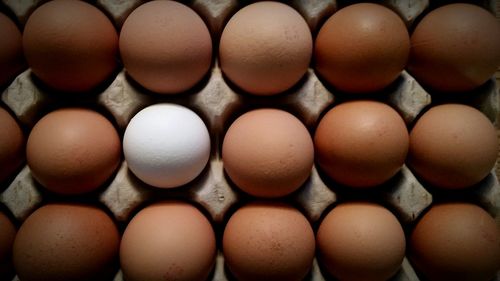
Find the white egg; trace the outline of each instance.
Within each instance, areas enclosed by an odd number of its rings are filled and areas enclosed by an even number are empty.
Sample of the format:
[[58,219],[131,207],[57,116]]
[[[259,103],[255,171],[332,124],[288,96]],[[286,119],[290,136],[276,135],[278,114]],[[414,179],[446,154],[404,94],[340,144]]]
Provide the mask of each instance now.
[[201,118],[191,110],[180,105],[163,103],[150,106],[143,109],[132,118],[126,129],[123,142],[124,156],[130,170],[142,181],[155,187],[166,188],[178,187],[191,181],[199,175],[207,164],[210,153],[210,139],[208,130]]

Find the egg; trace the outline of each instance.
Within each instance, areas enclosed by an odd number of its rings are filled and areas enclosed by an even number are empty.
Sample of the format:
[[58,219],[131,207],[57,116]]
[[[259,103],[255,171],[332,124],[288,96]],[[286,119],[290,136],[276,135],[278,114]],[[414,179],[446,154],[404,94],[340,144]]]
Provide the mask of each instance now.
[[421,116],[416,123],[410,134],[410,147],[407,162],[411,169],[422,179],[435,187],[446,189],[460,189],[469,187],[479,182],[489,174],[496,162],[498,151],[498,143],[496,129],[486,116],[478,110],[470,106],[458,104],[443,104],[431,108]]
[[408,67],[409,72],[422,84],[434,90],[445,92],[460,92],[472,90],[486,82],[495,72],[500,65],[500,22],[490,12],[474,4],[456,3],[440,7],[430,12],[419,22],[411,36],[411,52]]
[[263,108],[250,111],[240,116],[231,124],[224,137],[222,148],[222,157],[224,169],[231,180],[243,191],[254,196],[271,198],[285,196],[297,190],[307,179],[311,173],[314,157],[314,149],[312,139],[308,131],[301,121],[291,114],[283,110],[268,108]]
[[20,30],[16,25],[9,17],[2,13],[0,13],[0,33],[5,40],[0,41],[0,88],[2,88],[8,84],[12,79],[24,69],[26,64],[23,53],[22,46],[22,36]]
[[414,267],[429,281],[445,280],[484,281],[492,280],[500,268],[500,230],[491,216],[484,210],[478,206],[468,203],[451,202],[434,205],[420,220],[411,233],[409,247],[410,247],[409,256]]
[[0,130],[2,133],[0,136],[0,183],[4,182],[13,175],[23,163],[25,158],[25,138],[22,130],[14,118],[8,111],[1,107],[0,108]]
[[131,119],[126,129],[123,140],[124,155],[130,170],[142,181],[155,187],[164,188],[171,188],[180,186],[188,183],[195,179],[203,170],[209,160],[211,144],[208,130],[203,121],[195,112],[183,106],[175,104],[161,103],[144,108]]
[[167,201],[154,204],[146,207],[136,214],[126,227],[120,247],[120,258],[121,266],[125,279],[129,281],[144,280],[154,281],[158,280],[207,280],[215,263],[216,247],[215,234],[209,221],[196,207],[184,202]]
[[32,71],[40,80],[53,89],[64,92],[86,92],[92,90],[101,84],[112,75],[118,65],[118,35],[113,25],[103,12],[92,5],[83,1],[54,0],[46,3],[36,9],[27,20],[23,34],[23,46],[26,59]]
[[121,57],[128,74],[137,82],[145,88],[156,93],[171,94],[182,92],[191,88],[203,78],[211,66],[212,50],[212,42],[208,28],[199,15],[186,5],[173,1],[150,1],[138,7],[126,18],[120,33],[119,45]]
[[257,95],[272,95],[280,93],[292,87],[304,76],[310,63],[312,52],[312,36],[306,21],[298,12],[288,5],[277,2],[264,1],[251,4],[241,9],[230,18],[221,35],[219,50],[219,57],[221,69],[230,81],[246,92]]
[[254,202],[239,208],[230,218],[224,230],[223,237],[223,252],[226,264],[229,270],[238,281],[268,280],[279,281],[299,281],[304,279],[311,267],[315,252],[315,246],[314,233],[307,219],[296,209],[283,203],[263,202]]
[[314,51],[315,69],[318,75],[335,88],[344,92],[363,93],[380,91],[395,81],[406,65],[410,50],[410,41],[408,32],[404,23],[398,15],[389,9],[381,5],[370,3],[358,3],[340,9],[329,18],[320,29],[316,38]]
[[0,280],[12,280],[14,273],[14,268],[12,262],[12,250],[17,229],[11,220],[4,212],[0,212],[0,275]]
[[50,112],[37,122],[30,133],[28,138],[26,151],[28,165],[34,178],[45,188],[55,193],[68,195],[86,193],[98,188],[113,175],[120,162],[121,154],[121,143],[117,132],[111,122],[99,113],[89,109],[81,108],[64,108]]
[[384,183],[394,176],[401,168],[405,161],[409,145],[409,136],[405,123],[399,114],[390,106],[380,102],[365,100],[356,100],[338,104],[328,111],[320,121],[316,129],[314,140],[316,158],[321,170],[338,183],[355,188],[364,188],[373,187]]
[[31,214],[20,227],[15,239],[13,249],[13,262],[19,279],[24,281],[37,280],[65,281],[70,280],[108,280],[116,273],[118,262],[118,253],[120,238],[118,230],[112,219],[102,210],[95,206],[72,203],[52,203],[41,207]]
[[319,227],[316,238],[319,253],[318,257],[320,262],[329,274],[342,281],[362,281],[366,280],[377,281],[384,281],[395,275],[401,266],[405,253],[405,234],[397,218],[388,210],[382,206],[367,202],[350,202],[340,204],[332,209],[323,220]]

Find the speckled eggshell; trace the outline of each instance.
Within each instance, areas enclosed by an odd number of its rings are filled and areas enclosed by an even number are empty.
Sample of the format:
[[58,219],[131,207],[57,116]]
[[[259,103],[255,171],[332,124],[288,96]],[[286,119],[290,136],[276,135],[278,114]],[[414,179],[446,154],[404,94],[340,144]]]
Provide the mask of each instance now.
[[84,1],[67,0],[55,0],[46,3],[36,9],[27,20],[23,33],[23,46],[25,55],[32,72],[47,85],[56,90],[66,92],[86,92],[94,89],[112,75],[118,64],[118,35],[112,23],[105,14],[94,6]]
[[120,162],[121,156],[121,143],[117,132],[112,123],[105,117],[99,113],[89,109],[81,108],[64,108],[50,112],[37,122],[33,128],[28,138],[26,151],[27,155],[27,161],[33,176],[42,186],[55,193],[68,195],[75,194],[80,194],[92,191],[98,188],[113,175]]
[[229,21],[222,32],[219,50],[220,65],[222,70],[229,80],[247,92],[258,95],[271,95],[280,93],[292,87],[304,76],[310,63],[312,52],[312,36],[307,24],[300,14],[291,7],[285,4],[277,2],[265,1],[251,4],[238,11]]
[[335,181],[344,185],[355,188],[368,188],[382,184],[395,175],[401,168],[405,161],[409,145],[409,137],[407,128],[402,118],[393,108],[381,102],[364,100],[344,102],[335,106],[326,113],[320,121],[314,137],[316,159],[321,169]]
[[62,203],[54,203],[40,207],[26,219],[19,229],[14,243],[13,254],[14,265],[19,278],[24,281],[47,280],[55,281],[80,280],[108,280],[117,271],[120,236],[117,228],[112,219],[102,210],[93,206],[80,204]]
[[126,19],[121,29],[119,43],[121,57],[128,74],[137,82],[147,89],[157,93],[166,94],[172,94],[182,92],[191,88],[202,79],[211,66],[212,50],[212,42],[208,28],[198,14],[184,4],[173,1],[150,1],[136,8]]
[[22,36],[20,30],[10,18],[4,14],[0,13],[0,33],[4,39],[0,41],[0,88],[6,86],[19,72],[25,68],[26,64],[23,54],[22,43]]
[[207,280],[215,262],[216,250],[215,234],[209,221],[197,208],[187,203],[170,201],[152,204],[146,207],[136,214],[128,225],[124,233],[120,248],[120,263],[126,281],[137,281],[148,280],[152,281],[169,280],[187,281],[194,280]]
[[337,89],[347,92],[362,93],[380,91],[394,81],[405,67],[410,50],[410,38],[404,22],[397,14],[384,6],[372,3],[358,3],[342,8],[331,16],[322,26],[316,38],[314,51],[315,59],[315,68],[318,74]]
[[4,213],[0,211],[0,280],[11,280],[14,275],[14,269],[12,261],[12,250],[17,230],[15,226],[8,216]]
[[453,3],[433,10],[419,22],[411,36],[411,52],[407,70],[421,83],[435,90],[447,92],[461,92],[471,90],[485,83],[495,72],[500,65],[500,22],[488,11],[477,5],[462,3]]
[[25,139],[24,134],[16,121],[6,109],[0,107],[0,131],[2,132],[0,135],[0,182],[1,183],[8,179],[21,165],[25,158]]
[[225,135],[222,148],[222,157],[225,171],[229,177],[240,189],[254,196],[263,197],[278,197],[287,195],[298,189],[309,177],[313,165],[314,151],[312,139],[307,129],[299,119],[286,111],[268,108],[251,110],[237,118],[231,125]]
[[211,146],[209,132],[202,119],[192,110],[180,105],[163,103],[150,106],[143,109],[134,116],[129,123],[124,134],[123,145],[124,153],[129,169],[140,179],[150,185],[161,188],[169,188],[176,187],[186,184],[196,178],[203,170],[209,159]]
[[451,202],[434,205],[419,221],[410,236],[409,253],[410,260],[418,272],[430,281],[451,280],[474,281],[486,281],[494,279],[495,274],[500,270],[500,229],[493,218],[484,210],[478,206],[468,203]]
[[307,219],[296,209],[283,203],[261,202],[254,202],[239,208],[230,218],[225,228],[223,236],[223,252],[227,267],[237,280],[242,281],[264,280],[283,281],[302,281],[311,268],[315,252],[315,246],[314,233]]
[[384,281],[395,275],[401,266],[405,253],[406,244],[404,231],[396,217],[388,210],[377,204],[365,202],[351,202],[341,204],[333,208],[326,216],[321,223],[316,236],[319,261],[329,273],[339,280],[346,281],[363,281],[367,280],[378,281]]
[[458,104],[445,104],[432,107],[419,119],[410,133],[410,145],[407,163],[414,172],[426,182],[438,188],[451,189],[461,189],[469,187],[479,182],[489,174],[496,162],[498,151],[498,141],[495,127],[483,113],[470,106]]

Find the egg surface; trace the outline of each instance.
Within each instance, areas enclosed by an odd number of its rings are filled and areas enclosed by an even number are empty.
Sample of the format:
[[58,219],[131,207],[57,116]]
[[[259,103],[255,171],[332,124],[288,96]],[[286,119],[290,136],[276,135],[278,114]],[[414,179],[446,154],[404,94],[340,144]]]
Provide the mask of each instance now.
[[307,70],[311,59],[313,42],[311,33],[306,22],[298,12],[288,5],[277,2],[264,1],[251,4],[243,8],[233,15],[222,32],[219,49],[219,53],[221,69],[230,81],[249,93],[257,95],[274,95],[289,89],[303,77]]
[[10,18],[4,14],[0,12],[0,33],[4,39],[0,41],[0,88],[2,88],[8,84],[15,76],[24,69],[26,64],[23,53],[22,44],[22,35],[20,30]]
[[24,134],[14,117],[6,110],[0,106],[0,130],[2,133],[0,136],[0,183],[6,181],[22,164],[25,158],[25,139]]
[[0,275],[0,280],[12,280],[14,273],[14,269],[12,261],[12,251],[15,238],[17,230],[15,226],[8,216],[4,213],[0,211]]
[[134,116],[129,123],[124,134],[123,145],[124,153],[129,169],[140,179],[150,185],[161,188],[169,188],[181,186],[190,182],[199,175],[207,164],[210,154],[210,138],[208,130],[203,121],[195,112],[181,105],[164,103],[152,105],[143,109]]
[[66,0],[56,0],[45,3],[33,12],[26,23],[23,33],[23,46],[26,59],[32,71],[40,80],[53,89],[64,92],[84,92],[92,90],[101,84],[112,75],[118,64],[118,35],[112,23],[105,14],[94,6],[84,1]]

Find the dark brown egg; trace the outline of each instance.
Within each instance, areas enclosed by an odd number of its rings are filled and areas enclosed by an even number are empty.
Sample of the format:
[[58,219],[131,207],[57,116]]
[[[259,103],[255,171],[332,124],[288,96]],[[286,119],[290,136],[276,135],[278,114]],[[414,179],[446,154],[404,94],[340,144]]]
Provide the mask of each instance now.
[[408,57],[410,46],[409,34],[403,21],[396,13],[383,6],[370,3],[361,3],[348,6],[339,10],[328,19],[320,29],[315,42],[315,68],[318,74],[337,89],[348,92],[374,92],[382,89],[394,81],[405,67]]
[[22,47],[22,36],[20,31],[11,19],[0,12],[0,33],[2,37],[0,41],[0,88],[4,87],[9,82],[23,69],[24,69],[26,64],[24,59]]
[[17,230],[15,226],[8,216],[4,213],[0,211],[0,280],[11,280],[14,275],[14,268],[12,262],[12,250]]
[[471,90],[486,82],[494,73],[500,64],[500,22],[490,13],[484,9],[472,4],[457,3],[444,6],[432,11],[423,18],[416,28],[411,36],[411,52],[407,70],[421,83],[435,90],[449,92],[457,92]]
[[25,138],[21,129],[16,121],[7,110],[0,107],[0,179],[0,183],[4,182],[7,179],[21,166],[25,158]]

